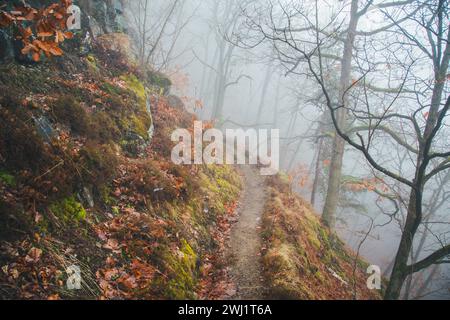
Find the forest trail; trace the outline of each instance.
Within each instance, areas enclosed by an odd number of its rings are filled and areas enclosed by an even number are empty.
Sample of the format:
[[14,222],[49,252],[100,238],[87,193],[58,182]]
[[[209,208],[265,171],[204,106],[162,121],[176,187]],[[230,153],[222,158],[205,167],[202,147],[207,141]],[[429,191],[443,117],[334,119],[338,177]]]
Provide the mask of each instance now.
[[231,235],[229,253],[232,259],[231,272],[231,276],[237,292],[229,298],[234,299],[255,300],[264,298],[265,288],[263,281],[262,267],[260,259],[261,245],[260,228],[262,216],[267,195],[265,180],[256,167],[248,166],[241,166],[240,171],[243,176],[244,186],[238,209],[238,220],[231,230]]

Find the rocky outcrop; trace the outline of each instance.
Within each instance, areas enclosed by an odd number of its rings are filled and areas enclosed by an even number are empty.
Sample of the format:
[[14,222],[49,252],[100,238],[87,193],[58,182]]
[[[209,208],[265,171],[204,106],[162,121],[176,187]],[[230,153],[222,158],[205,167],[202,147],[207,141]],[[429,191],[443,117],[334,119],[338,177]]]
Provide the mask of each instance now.
[[81,7],[82,15],[82,28],[90,31],[94,37],[102,34],[126,31],[127,27],[123,17],[124,9],[123,2],[119,0],[81,0],[73,2]]

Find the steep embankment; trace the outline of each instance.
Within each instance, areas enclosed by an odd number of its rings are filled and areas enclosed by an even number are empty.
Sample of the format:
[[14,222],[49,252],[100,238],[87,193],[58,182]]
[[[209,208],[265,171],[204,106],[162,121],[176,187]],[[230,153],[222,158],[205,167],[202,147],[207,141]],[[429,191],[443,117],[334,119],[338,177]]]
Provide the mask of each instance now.
[[[190,128],[195,117],[169,102],[179,99],[169,98],[170,82],[165,76],[154,72],[141,73],[129,59],[126,34],[108,34],[98,38],[88,54],[79,56],[67,50],[63,56],[52,61],[25,66],[14,63],[0,67],[0,114],[2,119],[0,137],[0,298],[53,299],[81,298],[86,299],[170,299],[197,298],[199,289],[206,290],[205,279],[216,266],[215,253],[222,243],[220,228],[227,225],[227,216],[231,214],[239,194],[240,178],[234,170],[226,166],[176,166],[170,160],[171,147],[170,134],[174,128]],[[67,285],[70,269],[81,271],[81,290],[72,290]]]
[[375,290],[368,290],[366,282],[368,276],[365,271],[369,265],[360,259],[356,259],[354,254],[343,243],[336,235],[322,225],[310,204],[291,192],[289,184],[282,176],[276,176],[268,179],[269,194],[264,213],[262,234],[264,239],[262,262],[269,291],[268,295],[273,298],[298,299],[380,299],[380,293]]

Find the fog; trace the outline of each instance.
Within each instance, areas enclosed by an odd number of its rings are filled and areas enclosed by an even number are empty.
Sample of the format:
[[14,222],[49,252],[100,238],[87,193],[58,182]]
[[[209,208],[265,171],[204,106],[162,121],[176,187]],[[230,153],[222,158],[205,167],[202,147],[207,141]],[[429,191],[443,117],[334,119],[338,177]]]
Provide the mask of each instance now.
[[[213,120],[217,128],[271,128],[280,130],[281,142],[280,156],[281,170],[291,176],[294,190],[309,201],[316,180],[314,206],[319,215],[322,211],[325,203],[334,130],[327,109],[324,94],[307,65],[288,44],[256,34],[256,22],[274,37],[276,28],[287,28],[287,17],[292,18],[291,29],[307,28],[309,17],[322,32],[321,37],[332,29],[341,37],[346,35],[339,32],[349,24],[351,1],[318,1],[317,8],[314,1],[282,1],[272,3],[268,1],[211,0],[205,1],[188,0],[176,1],[151,1],[145,13],[142,1],[133,1],[135,10],[127,13],[127,18],[137,40],[140,36],[137,25],[146,15],[149,20],[149,47],[158,40],[157,52],[152,55],[152,64],[156,69],[169,75],[173,81],[173,93],[183,97],[186,107],[203,120]],[[361,36],[356,40],[351,81],[358,87],[362,77],[366,88],[382,87],[401,88],[405,93],[360,90],[352,96],[349,103],[356,106],[370,102],[373,109],[398,113],[414,111],[413,101],[430,99],[432,92],[433,64],[425,58],[419,46],[406,46],[401,42],[409,40],[407,32],[425,42],[427,36],[418,30],[415,21],[401,20],[405,15],[419,13],[418,2],[407,7],[383,9],[372,7],[360,18],[358,29]],[[380,266],[384,275],[389,276],[398,247],[406,217],[409,189],[373,168],[361,152],[347,144],[342,167],[342,180],[382,178],[383,193],[396,195],[395,200],[369,188],[341,188],[336,229],[346,244],[372,264]],[[450,201],[442,195],[449,192],[448,172],[443,171],[439,178],[426,186],[424,192],[424,210],[432,210],[432,218],[420,227],[413,247],[419,246],[421,236],[427,230],[427,235],[417,259],[424,258],[445,243],[448,233]],[[381,164],[409,179],[415,178],[414,156],[387,136],[378,135],[371,145]],[[443,264],[418,273],[414,278],[419,288],[429,274],[433,273],[431,284],[417,298],[449,298],[450,270]],[[341,66],[338,60],[323,61],[328,87],[338,90]],[[391,124],[414,146],[414,129],[406,120]],[[405,32],[370,34],[374,30],[391,23],[388,15],[402,24]],[[288,39],[305,47],[315,42],[314,33],[305,32]],[[342,55],[343,45],[324,37],[324,48],[331,54]],[[448,147],[448,139],[436,139],[435,146]],[[449,124],[447,116],[440,133],[444,138]],[[407,89],[422,93],[420,95],[408,94]],[[360,0],[359,8],[364,8],[368,2]],[[350,112],[347,121],[356,125]],[[423,127],[426,116],[420,118],[419,125]],[[444,90],[445,99],[449,89],[447,81]],[[443,204],[437,207],[432,205],[442,200]],[[312,16],[299,14],[312,11]],[[442,194],[436,196],[435,189],[439,189]],[[289,15],[283,12],[283,8],[290,11]],[[298,59],[298,66],[291,63]],[[416,298],[413,292],[408,298]],[[271,23],[275,29],[270,33]],[[319,65],[315,59],[314,68]]]

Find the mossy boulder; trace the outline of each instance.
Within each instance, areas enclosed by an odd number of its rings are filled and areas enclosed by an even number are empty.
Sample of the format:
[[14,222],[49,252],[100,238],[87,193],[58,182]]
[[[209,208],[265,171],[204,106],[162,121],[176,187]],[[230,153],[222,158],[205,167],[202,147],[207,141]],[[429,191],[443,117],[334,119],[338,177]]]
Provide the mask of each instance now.
[[146,89],[143,82],[137,78],[134,74],[129,74],[127,75],[122,75],[121,78],[126,84],[126,86],[130,91],[134,93],[137,99],[136,111],[132,115],[122,118],[122,126],[128,128],[129,131],[137,134],[146,140],[150,139],[149,132],[151,129],[153,122],[151,111],[148,105],[148,101]]

